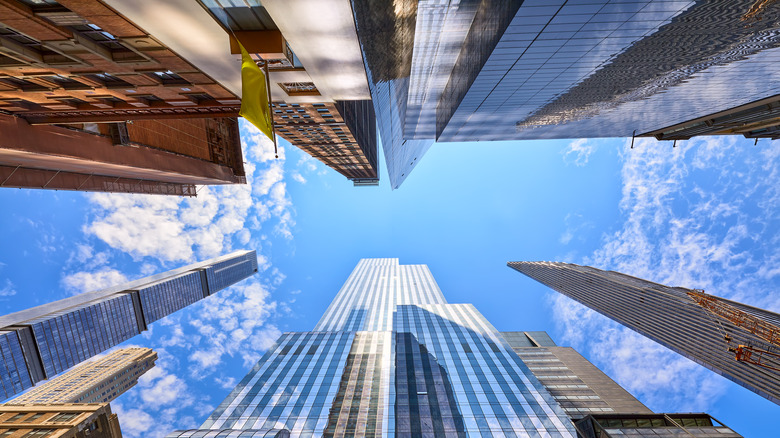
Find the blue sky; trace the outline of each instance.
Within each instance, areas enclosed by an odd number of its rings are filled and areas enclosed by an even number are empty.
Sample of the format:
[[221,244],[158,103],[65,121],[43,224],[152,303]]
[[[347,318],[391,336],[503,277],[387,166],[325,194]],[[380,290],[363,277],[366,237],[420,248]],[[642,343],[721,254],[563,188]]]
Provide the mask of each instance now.
[[385,174],[379,187],[353,187],[346,179],[281,140],[280,159],[274,159],[272,145],[251,127],[241,124],[250,186],[201,187],[198,199],[0,189],[0,239],[0,310],[9,312],[242,248],[258,249],[261,274],[156,323],[152,330],[125,343],[155,348],[160,356],[157,366],[112,405],[127,437],[151,436],[143,431],[153,426],[164,436],[169,429],[197,427],[281,332],[311,330],[360,257],[398,257],[403,264],[427,263],[450,303],[471,302],[500,330],[547,330],[560,345],[572,345],[655,411],[708,412],[747,437],[772,436],[778,407],[586,309],[506,267],[512,260],[559,260],[613,269],[668,284],[692,287],[775,311],[779,311],[780,240],[780,151],[775,143],[723,137],[672,143],[640,139],[631,151],[626,139],[534,141],[434,145],[399,190],[391,191]]

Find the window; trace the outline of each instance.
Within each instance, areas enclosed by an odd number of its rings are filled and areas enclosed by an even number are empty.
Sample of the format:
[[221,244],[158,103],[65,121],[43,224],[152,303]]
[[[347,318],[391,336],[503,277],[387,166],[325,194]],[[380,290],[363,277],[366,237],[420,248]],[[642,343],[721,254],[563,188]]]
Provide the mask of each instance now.
[[78,90],[91,89],[92,87],[88,85],[62,75],[56,75],[52,76],[43,77],[43,79],[50,81],[67,90]]
[[53,417],[48,420],[50,422],[66,422],[71,420],[77,417],[79,415],[76,413],[60,413]]
[[107,88],[111,89],[116,88],[131,88],[135,87],[131,84],[118,77],[108,73],[96,73],[98,74],[83,75],[86,77],[96,81],[102,84]]
[[14,422],[19,420],[27,415],[26,413],[19,413],[17,414],[6,420],[6,421],[10,422]]
[[13,77],[5,77],[0,80],[1,81],[22,91],[44,91],[50,89],[44,86],[27,80]]
[[300,95],[321,95],[317,88],[313,82],[284,82],[278,84],[285,92],[287,94],[291,96]]
[[196,103],[202,103],[202,102],[214,100],[209,94],[203,93],[190,93],[185,95],[187,98]]
[[43,413],[36,413],[31,416],[25,419],[23,422],[28,423],[38,419],[44,415]]
[[21,436],[23,437],[20,438],[35,438],[44,437],[49,435],[56,431],[52,430],[40,429],[35,429]]
[[157,71],[147,74],[151,77],[159,81],[164,85],[187,85],[190,83],[177,74],[169,70],[164,71]]

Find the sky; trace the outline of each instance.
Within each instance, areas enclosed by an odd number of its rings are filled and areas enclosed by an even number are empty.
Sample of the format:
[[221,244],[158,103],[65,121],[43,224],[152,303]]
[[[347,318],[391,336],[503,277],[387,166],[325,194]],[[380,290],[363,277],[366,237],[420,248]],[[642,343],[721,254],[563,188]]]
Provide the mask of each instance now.
[[780,143],[732,137],[705,137],[677,143],[638,139],[630,150],[630,139],[593,139],[435,144],[400,188],[391,191],[381,156],[382,180],[379,187],[359,187],[281,139],[278,160],[271,142],[242,120],[241,129],[249,185],[199,187],[198,198],[7,189],[0,191],[0,312],[7,313],[159,272],[242,248],[258,250],[260,274],[154,323],[150,330],[120,345],[152,347],[159,353],[157,365],[140,378],[138,385],[112,403],[126,437],[162,437],[174,429],[197,428],[282,332],[311,330],[361,257],[397,257],[401,264],[428,264],[449,303],[473,303],[498,330],[546,330],[559,345],[573,347],[656,412],[707,412],[746,437],[773,436],[778,406],[552,291],[505,266],[508,261],[549,260],[577,263],[619,271],[669,285],[690,287],[774,311],[780,311],[780,295],[774,293],[780,280]]

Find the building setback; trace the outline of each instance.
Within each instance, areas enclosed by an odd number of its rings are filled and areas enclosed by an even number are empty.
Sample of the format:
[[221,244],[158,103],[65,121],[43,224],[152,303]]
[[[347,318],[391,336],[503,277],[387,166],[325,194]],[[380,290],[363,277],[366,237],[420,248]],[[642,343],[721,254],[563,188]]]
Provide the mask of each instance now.
[[43,380],[48,379],[146,330],[151,323],[217,292],[256,273],[258,269],[255,251],[237,251],[233,253],[106,289],[86,293],[0,317],[0,381],[3,398],[9,398]]
[[[544,332],[499,332],[470,304],[448,304],[426,265],[399,265],[397,259],[361,259],[312,332],[284,333],[198,429],[174,431],[167,438],[234,436],[251,437],[281,436],[302,437],[391,437],[408,438],[424,436],[451,437],[482,436],[488,437],[577,436],[573,420],[591,418],[587,415],[649,415],[653,413],[570,348],[556,347]],[[700,413],[702,430],[731,437],[740,436],[722,425],[705,425],[710,417]],[[548,366],[539,362],[542,352],[561,363],[552,370],[534,370]],[[546,343],[538,344],[525,334],[530,333],[536,341],[544,336]],[[553,376],[575,375],[570,382]]]
[[[754,330],[753,324],[780,327],[780,315],[732,301],[706,295],[697,290],[667,286],[612,271],[605,271],[587,266],[555,262],[508,262],[510,267],[680,354],[780,405],[780,368],[777,364],[776,338],[772,344]],[[729,319],[707,310],[693,298],[702,296],[707,297],[726,306],[733,317]]]
[[0,4],[0,124],[0,187],[14,187],[180,195],[195,196],[195,184],[230,184],[246,182],[236,116],[239,108],[238,87],[217,82],[194,63],[198,59],[186,59],[101,1],[66,0],[54,1],[9,0]]
[[134,347],[116,350],[101,358],[84,363],[42,384],[11,400],[5,404],[33,404],[104,403],[111,402],[136,384],[141,375],[153,367],[157,358],[157,354],[149,348],[138,348]]

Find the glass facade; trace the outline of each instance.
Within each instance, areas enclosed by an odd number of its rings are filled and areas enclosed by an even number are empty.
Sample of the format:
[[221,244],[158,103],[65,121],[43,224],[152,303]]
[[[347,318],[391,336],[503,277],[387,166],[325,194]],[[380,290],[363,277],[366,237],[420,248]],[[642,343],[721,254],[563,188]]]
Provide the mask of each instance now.
[[279,428],[289,430],[300,436],[319,436],[325,428],[331,406],[338,391],[341,376],[355,337],[353,332],[309,332],[305,333],[285,333],[254,367],[202,425],[202,429],[223,430],[254,430]]
[[575,437],[576,433],[565,412],[491,324],[471,304],[448,304],[426,265],[399,265],[397,259],[361,259],[312,332],[285,333],[210,416],[198,430],[172,432],[168,437],[239,436],[241,431],[286,430],[293,437],[417,437],[421,436],[546,437]]
[[127,294],[122,294],[112,298],[107,298],[79,308],[59,311],[26,322],[32,329],[45,375],[50,378],[91,357],[140,333],[131,296]]
[[151,323],[204,298],[207,294],[202,281],[202,276],[200,272],[195,272],[160,282],[138,290],[145,324]]
[[[756,327],[780,325],[780,315],[775,313],[715,297],[719,301],[728,305],[735,312],[730,319],[704,309],[691,297],[695,290],[667,286],[612,271],[603,271],[592,267],[556,262],[509,262],[510,267],[680,354],[685,357],[751,390],[775,403],[780,404],[780,364],[772,353],[775,349],[774,341],[767,340]],[[753,360],[744,360],[735,351],[737,347],[755,349]]]
[[206,274],[205,289],[210,295],[253,275],[258,271],[257,257],[255,251],[246,251],[244,254],[229,258],[228,260],[220,261],[204,268]]
[[776,31],[780,18],[780,10],[754,0],[526,0],[492,1],[380,0],[369,2],[351,1],[393,189],[399,187],[434,140],[439,142],[646,136],[673,140],[708,134],[740,134],[750,137],[778,138],[780,131],[774,102],[765,101],[780,94],[780,39]]
[[7,398],[25,389],[33,386],[18,337],[16,331],[0,331],[0,382],[3,392],[2,394],[3,398]]
[[255,251],[240,251],[227,255],[103,290],[86,293],[31,309],[0,317],[0,368],[0,376],[5,398],[11,397],[41,381],[52,377],[142,332],[151,323],[257,272],[257,260]]

